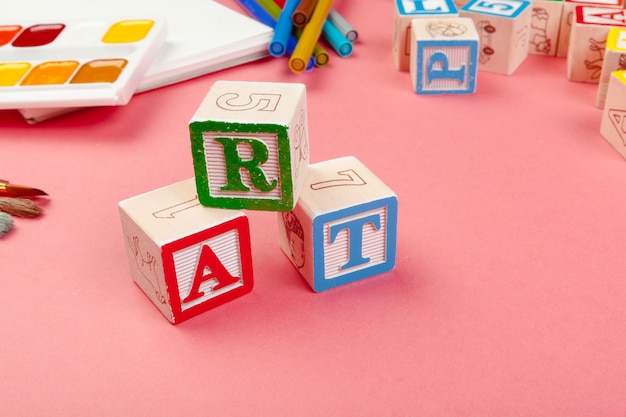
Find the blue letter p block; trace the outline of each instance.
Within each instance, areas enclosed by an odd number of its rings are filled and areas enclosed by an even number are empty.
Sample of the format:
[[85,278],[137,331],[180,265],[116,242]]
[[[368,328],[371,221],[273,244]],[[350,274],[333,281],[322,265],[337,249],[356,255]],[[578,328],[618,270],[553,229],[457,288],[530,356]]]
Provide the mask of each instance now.
[[414,19],[412,25],[412,38],[410,72],[415,92],[419,94],[467,94],[475,92],[478,60],[478,52],[479,38],[473,23],[469,18],[450,17],[435,20],[423,19]]

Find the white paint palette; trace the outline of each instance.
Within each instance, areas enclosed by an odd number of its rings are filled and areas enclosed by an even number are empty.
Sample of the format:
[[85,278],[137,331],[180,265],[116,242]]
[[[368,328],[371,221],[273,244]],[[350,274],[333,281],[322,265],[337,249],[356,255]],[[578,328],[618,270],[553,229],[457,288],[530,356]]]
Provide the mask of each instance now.
[[127,104],[164,41],[167,33],[165,19],[159,16],[125,16],[80,18],[70,19],[49,18],[34,20],[6,20],[6,15],[0,23],[0,109],[121,105]]

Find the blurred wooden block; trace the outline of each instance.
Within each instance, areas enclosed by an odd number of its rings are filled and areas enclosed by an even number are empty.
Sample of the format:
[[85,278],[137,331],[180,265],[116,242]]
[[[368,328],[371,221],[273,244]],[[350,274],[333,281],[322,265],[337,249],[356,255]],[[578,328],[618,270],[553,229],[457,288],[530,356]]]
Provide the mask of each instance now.
[[563,0],[533,0],[531,17],[529,41],[529,53],[538,55],[555,56],[557,50],[559,30],[563,6]]
[[287,211],[293,208],[301,190],[309,160],[309,144],[305,85],[295,83],[245,82],[219,81],[213,85],[191,120],[189,125],[198,196],[202,205],[219,208]]
[[411,42],[411,21],[416,18],[429,18],[458,16],[457,8],[452,0],[395,0],[394,25],[393,50],[395,64],[397,69],[401,71],[409,71],[409,65]]
[[583,6],[579,6],[575,8],[576,19],[572,26],[569,48],[567,58],[567,76],[570,81],[598,83],[601,75],[607,39],[609,31],[612,27],[625,27],[626,14],[623,9],[606,8]]
[[513,73],[526,58],[528,54],[529,35],[532,11],[530,2],[523,0],[470,0],[459,12],[461,16],[468,17],[473,20],[480,37],[480,44],[478,69],[491,72],[509,75]]
[[376,275],[393,269],[395,265],[397,225],[397,196],[364,165],[354,157],[345,157],[311,165],[308,171],[305,186],[297,205],[293,211],[279,214],[279,244],[286,255],[314,291],[318,292]]
[[612,72],[622,70],[626,70],[626,28],[620,28],[616,27],[610,29],[607,39],[606,46],[598,88],[596,100],[596,107],[603,108],[606,97],[609,82]]
[[413,19],[411,33],[411,50],[410,73],[414,91],[419,94],[467,94],[475,92],[477,71],[479,39],[472,20],[468,18],[456,17],[421,19]]
[[561,22],[559,28],[559,35],[558,39],[557,52],[556,56],[561,57],[566,57],[568,52],[572,27],[573,23],[575,20],[575,8],[578,6],[582,6],[623,9],[624,5],[624,0],[601,0],[587,1],[563,0],[563,10],[561,16]]
[[626,159],[626,71],[616,71],[611,74],[604,108],[601,123],[600,131],[602,136]]
[[172,323],[176,324],[223,304],[250,292],[253,286],[253,277],[249,229],[247,217],[240,211],[214,209],[202,206],[197,199],[194,179],[190,179],[127,199],[119,203],[120,215],[129,261],[131,275],[137,284],[165,317]]

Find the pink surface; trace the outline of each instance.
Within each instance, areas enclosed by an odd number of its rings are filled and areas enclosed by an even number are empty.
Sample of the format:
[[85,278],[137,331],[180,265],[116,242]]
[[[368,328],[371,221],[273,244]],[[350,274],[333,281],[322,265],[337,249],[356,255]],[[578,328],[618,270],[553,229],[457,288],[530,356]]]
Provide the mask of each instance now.
[[[298,76],[289,72],[286,60],[269,59],[135,96],[126,107],[90,109],[30,127],[13,111],[0,111],[1,178],[42,188],[51,195],[43,218],[17,221],[16,229],[1,240],[0,414],[4,416],[252,416],[624,416],[626,412],[626,258],[621,252],[626,230],[626,162],[599,134],[601,111],[594,107],[596,85],[567,82],[565,59],[530,56],[512,77],[479,72],[476,95],[432,97],[414,95],[408,74],[395,71],[391,52],[392,3],[378,0],[363,5],[339,0],[335,6],[361,33],[352,58],[333,57],[327,68]],[[131,280],[117,207],[118,201],[193,176],[187,122],[214,81],[221,80],[304,82],[307,86],[312,163],[351,154],[360,159],[396,192],[400,201],[397,268],[392,272],[315,295],[278,248],[275,213],[250,212],[255,285],[251,294],[176,326],[170,325]]]

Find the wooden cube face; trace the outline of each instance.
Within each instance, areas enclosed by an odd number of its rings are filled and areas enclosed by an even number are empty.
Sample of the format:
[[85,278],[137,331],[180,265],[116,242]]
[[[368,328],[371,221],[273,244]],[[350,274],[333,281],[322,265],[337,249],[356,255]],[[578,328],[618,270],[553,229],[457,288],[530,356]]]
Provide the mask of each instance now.
[[455,3],[451,0],[396,0],[394,30],[393,50],[395,63],[398,70],[405,71],[409,71],[410,67],[409,63],[411,47],[411,21],[416,18],[426,18],[431,19],[439,17],[455,17],[459,15]]
[[610,29],[607,39],[599,82],[595,105],[599,108],[604,108],[610,77],[612,72],[622,70],[626,70],[626,28],[620,28],[616,27]]
[[529,38],[529,53],[538,55],[555,56],[557,51],[559,29],[563,7],[563,0],[533,0],[531,18]]
[[601,135],[626,159],[626,71],[616,71],[611,74],[601,122],[601,127],[600,129]]
[[197,189],[200,202],[206,206],[233,209],[248,209],[272,211],[287,211],[293,208],[301,190],[309,159],[309,145],[305,86],[301,84],[218,81],[214,84],[193,117],[189,125]]
[[573,24],[575,20],[575,8],[579,6],[584,6],[622,9],[624,5],[624,0],[588,0],[584,1],[572,0],[563,0],[563,8],[559,30],[559,35],[558,39],[557,52],[556,56],[561,57],[567,57],[570,41],[570,36]]
[[479,43],[478,36],[471,19],[465,18],[452,17],[435,19],[416,19],[412,21],[411,53],[410,72],[414,90],[419,94],[469,94],[475,92],[476,83],[478,48]]
[[479,62],[478,69],[491,72],[509,75],[513,73],[526,58],[528,54],[528,45],[531,17],[531,3],[524,0],[472,0],[460,9],[460,15],[471,18],[474,22],[480,38]]
[[170,322],[176,324],[241,296],[251,291],[253,282],[249,227],[247,217],[240,211],[214,209],[202,206],[197,199],[194,178],[124,200],[119,204],[121,220],[128,253],[131,275],[137,284]]
[[575,21],[572,26],[567,61],[567,76],[570,81],[597,83],[599,82],[602,70],[606,44],[609,31],[613,27],[625,27],[626,14],[623,9],[606,8],[585,6],[577,6],[575,10]]
[[304,189],[298,203],[293,211],[279,214],[279,243],[284,252],[314,291],[319,292],[388,271],[394,268],[396,255],[397,211],[397,196],[364,165],[354,157],[346,157],[310,165]]

